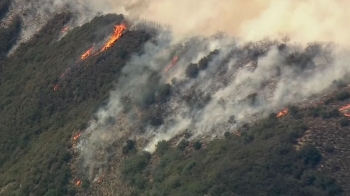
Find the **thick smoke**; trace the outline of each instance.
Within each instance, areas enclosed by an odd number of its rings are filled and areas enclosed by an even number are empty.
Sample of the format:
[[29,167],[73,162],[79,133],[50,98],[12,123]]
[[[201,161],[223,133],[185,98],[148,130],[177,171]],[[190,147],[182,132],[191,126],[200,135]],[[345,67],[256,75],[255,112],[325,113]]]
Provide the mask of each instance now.
[[[126,139],[136,139],[140,141],[146,141],[142,145],[146,151],[154,151],[158,141],[171,139],[175,136],[187,133],[191,135],[190,139],[204,136],[209,137],[221,136],[225,131],[237,131],[244,124],[257,120],[281,109],[291,104],[310,100],[312,96],[323,92],[330,88],[334,81],[342,79],[350,70],[346,63],[348,51],[337,48],[330,44],[311,44],[307,46],[300,46],[290,43],[283,44],[279,42],[266,40],[258,42],[243,43],[227,36],[219,35],[208,37],[196,37],[184,39],[178,44],[174,44],[170,32],[165,32],[155,40],[146,44],[141,55],[133,56],[122,71],[122,75],[113,91],[107,104],[97,112],[94,119],[83,135],[79,147],[85,166],[90,171],[90,177],[95,177],[97,169],[104,169],[111,156],[115,156],[116,152],[106,150],[119,143],[120,148]],[[179,61],[165,73],[166,68],[176,55]],[[167,85],[169,92],[164,94]]]
[[140,17],[149,20],[171,25],[176,35],[182,36],[190,34],[195,34],[210,35],[217,32],[225,32],[229,34],[249,41],[258,40],[267,37],[279,37],[288,36],[294,41],[302,42],[306,43],[312,41],[333,42],[345,44],[350,44],[349,21],[350,14],[347,10],[350,5],[350,1],[344,0],[248,0],[191,0],[193,1],[184,0],[88,0],[89,4],[95,9],[104,12],[110,12],[123,13],[132,17]]
[[[349,73],[349,51],[327,44],[307,44],[316,41],[324,43],[331,42],[346,47],[350,42],[348,19],[350,15],[345,9],[350,6],[350,1],[334,0],[223,0],[219,2],[215,0],[190,1],[186,0],[93,0],[82,1],[58,0],[45,1],[41,0],[24,2],[19,0],[14,0],[8,18],[16,14],[22,14],[25,25],[22,38],[26,40],[42,26],[52,14],[64,9],[73,10],[77,18],[73,26],[81,24],[99,13],[122,13],[131,18],[140,20],[131,30],[141,27],[143,19],[172,27],[172,33],[164,29],[151,41],[146,44],[141,55],[135,55],[125,66],[117,83],[108,100],[93,117],[88,128],[84,131],[78,146],[83,163],[92,179],[106,171],[108,161],[115,158],[126,139],[137,139],[144,150],[153,151],[159,140],[167,140],[186,132],[193,136],[189,139],[204,136],[214,137],[228,131],[236,131],[244,124],[254,121],[294,103],[301,103],[326,90],[331,86],[334,80],[339,80]],[[166,68],[173,59],[179,59],[166,73]],[[301,46],[288,42],[285,36],[292,42],[298,42]],[[226,34],[215,34],[222,31]],[[188,35],[195,35],[199,37],[192,37]]]
[[27,41],[38,31],[56,14],[66,11],[72,12],[72,19],[68,25],[72,28],[83,24],[89,21],[94,17],[98,15],[98,13],[88,7],[85,3],[81,1],[61,0],[12,0],[9,8],[9,12],[1,22],[1,26],[7,27],[14,17],[19,16],[22,21],[22,27],[20,37],[18,43],[14,47],[10,53],[21,43]]

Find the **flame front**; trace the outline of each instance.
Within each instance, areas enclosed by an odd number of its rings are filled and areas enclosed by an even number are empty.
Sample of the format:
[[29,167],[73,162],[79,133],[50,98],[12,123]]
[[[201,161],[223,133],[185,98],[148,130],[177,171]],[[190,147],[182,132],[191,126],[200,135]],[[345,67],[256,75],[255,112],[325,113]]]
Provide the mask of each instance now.
[[81,179],[80,181],[79,179],[75,184],[76,186],[80,186],[82,183]]
[[58,90],[59,86],[60,85],[55,85],[54,87],[54,91]]
[[284,109],[281,111],[277,113],[276,117],[279,118],[284,116],[288,114],[288,109],[286,109],[288,108]]
[[178,61],[178,56],[175,56],[170,63],[166,68],[164,71],[165,73],[175,65]]
[[102,52],[109,48],[113,46],[116,41],[122,36],[126,29],[126,25],[124,24],[119,25],[115,26],[114,32],[112,36],[110,38],[105,44],[100,51],[101,52]]
[[89,55],[90,57],[93,51],[94,47],[92,47],[86,51],[82,56],[81,54],[81,59],[82,61],[89,57]]
[[81,134],[82,133],[79,133],[77,134],[73,137],[74,142],[75,141],[76,141],[80,138]]
[[348,104],[344,106],[340,108],[339,107],[339,111],[343,113],[344,116],[349,117],[350,117],[350,113],[348,113],[348,111],[350,108],[350,104]]
[[61,31],[62,33],[66,33],[69,29],[68,25],[67,27],[63,28]]

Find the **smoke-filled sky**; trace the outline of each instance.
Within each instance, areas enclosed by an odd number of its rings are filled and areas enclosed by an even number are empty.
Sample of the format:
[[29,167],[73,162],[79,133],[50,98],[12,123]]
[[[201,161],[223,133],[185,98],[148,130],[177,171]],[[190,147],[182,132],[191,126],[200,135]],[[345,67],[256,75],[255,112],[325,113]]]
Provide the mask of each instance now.
[[212,34],[219,31],[240,37],[245,40],[258,40],[265,37],[287,35],[296,41],[304,42],[315,41],[331,41],[339,43],[350,44],[350,14],[347,10],[350,6],[350,1],[346,0],[242,0],[137,0],[87,0],[94,9],[104,12],[114,12],[126,14],[130,16],[139,17],[165,24],[170,24],[177,35],[200,34]]

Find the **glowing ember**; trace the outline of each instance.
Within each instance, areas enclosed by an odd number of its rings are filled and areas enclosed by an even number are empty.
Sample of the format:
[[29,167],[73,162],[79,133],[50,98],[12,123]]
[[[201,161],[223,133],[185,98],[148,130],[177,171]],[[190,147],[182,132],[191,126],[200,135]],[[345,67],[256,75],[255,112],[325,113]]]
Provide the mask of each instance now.
[[55,85],[54,87],[54,91],[58,90],[59,86],[60,85]]
[[288,109],[287,108],[283,110],[279,112],[278,112],[276,116],[277,118],[282,117],[288,114]]
[[175,65],[178,61],[178,56],[175,56],[170,63],[166,68],[164,71],[165,73]]
[[66,33],[69,29],[69,27],[66,27],[61,30],[62,33]]
[[81,179],[80,181],[79,179],[75,184],[76,186],[80,186],[82,183]]
[[82,133],[79,133],[77,134],[73,137],[74,142],[75,141],[76,141],[80,138],[81,134]]
[[127,27],[126,26],[125,24],[123,24],[115,26],[114,32],[112,36],[110,38],[105,44],[100,51],[101,52],[102,52],[109,48],[113,46],[116,41],[120,38],[125,31]]
[[97,181],[97,183],[101,183],[102,180],[105,175],[102,175]]
[[339,111],[343,113],[344,116],[349,117],[350,117],[350,113],[348,113],[348,111],[350,108],[350,104],[348,104],[344,106],[340,108],[339,107]]
[[90,56],[91,56],[91,55],[93,51],[94,47],[92,47],[86,51],[82,56],[81,54],[81,60],[84,60]]
[[340,108],[339,109],[340,112],[350,109],[350,104],[348,104]]
[[238,131],[234,134],[239,137],[241,136],[241,132]]

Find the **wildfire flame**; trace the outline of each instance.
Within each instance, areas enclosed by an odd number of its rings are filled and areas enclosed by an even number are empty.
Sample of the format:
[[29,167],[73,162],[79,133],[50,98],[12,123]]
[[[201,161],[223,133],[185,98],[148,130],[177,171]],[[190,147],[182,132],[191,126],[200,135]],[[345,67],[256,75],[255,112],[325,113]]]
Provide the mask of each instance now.
[[165,73],[175,65],[178,61],[178,56],[175,56],[170,63],[166,68],[164,71]]
[[82,183],[81,179],[80,181],[79,179],[75,184],[76,186],[80,186]]
[[54,87],[54,91],[58,90],[59,86],[60,85],[55,85]]
[[350,109],[350,104],[348,104],[344,106],[340,108],[339,107],[339,111],[343,113],[344,116],[349,117],[350,117],[350,113],[346,113],[348,112],[346,111]]
[[284,109],[281,111],[277,113],[276,117],[279,118],[284,116],[288,114],[288,109],[286,109],[288,108]]
[[66,33],[69,29],[68,25],[67,27],[64,27],[61,31],[62,33]]
[[77,134],[73,137],[74,142],[75,141],[76,141],[80,138],[81,134],[82,133],[79,133]]
[[102,176],[98,178],[97,183],[101,183],[101,182],[105,175],[102,175]]
[[92,47],[86,51],[82,56],[81,54],[81,60],[84,60],[90,56],[91,56],[91,55],[93,51],[94,47]]
[[113,35],[110,38],[104,45],[100,51],[101,52],[102,52],[109,48],[113,46],[116,41],[122,36],[126,29],[127,28],[125,24],[120,24],[122,25],[116,25],[114,31]]

